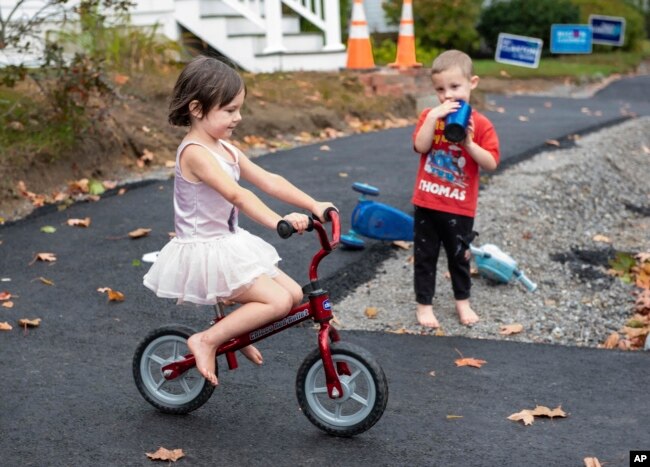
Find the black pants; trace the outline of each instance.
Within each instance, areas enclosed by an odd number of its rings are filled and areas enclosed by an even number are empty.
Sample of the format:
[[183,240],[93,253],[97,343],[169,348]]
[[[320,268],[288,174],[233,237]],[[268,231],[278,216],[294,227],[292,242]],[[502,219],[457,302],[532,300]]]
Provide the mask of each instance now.
[[458,235],[465,237],[473,231],[474,218],[442,212],[416,206],[414,217],[414,286],[417,304],[430,305],[435,294],[437,264],[441,245],[445,248],[454,296],[457,301],[470,298],[471,281],[470,274],[470,261],[466,259],[464,254],[458,254],[459,251],[465,251],[458,239]]

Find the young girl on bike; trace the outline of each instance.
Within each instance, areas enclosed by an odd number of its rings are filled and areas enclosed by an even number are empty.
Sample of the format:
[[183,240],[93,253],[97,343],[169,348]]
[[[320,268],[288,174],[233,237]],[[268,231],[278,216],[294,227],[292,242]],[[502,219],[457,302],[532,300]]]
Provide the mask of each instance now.
[[[201,56],[189,63],[181,73],[174,87],[168,119],[172,125],[189,126],[189,131],[177,149],[174,187],[175,237],[161,251],[156,261],[144,278],[144,285],[161,297],[205,305],[231,301],[242,305],[208,330],[193,334],[188,340],[188,347],[195,357],[197,370],[214,385],[219,384],[215,372],[215,354],[218,347],[232,338],[283,317],[303,299],[301,286],[277,267],[279,257],[274,247],[238,226],[238,212],[242,211],[253,220],[273,230],[283,218],[301,233],[308,227],[308,215],[295,212],[282,217],[267,206],[251,191],[237,184],[240,177],[274,198],[309,211],[322,220],[325,209],[334,205],[315,200],[279,175],[268,172],[251,161],[240,151],[226,141],[242,118],[240,113],[246,94],[244,82],[237,72],[217,59]],[[262,364],[262,356],[254,346],[248,346],[241,351],[253,363]]]

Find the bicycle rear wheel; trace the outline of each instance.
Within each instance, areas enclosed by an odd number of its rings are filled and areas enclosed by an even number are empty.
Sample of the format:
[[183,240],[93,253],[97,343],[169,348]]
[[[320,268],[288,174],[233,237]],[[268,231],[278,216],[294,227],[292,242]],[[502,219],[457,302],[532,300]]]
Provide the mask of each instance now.
[[338,374],[343,388],[343,396],[337,399],[331,399],[328,395],[320,349],[316,349],[307,356],[298,371],[296,382],[296,391],[299,404],[304,414],[315,426],[334,436],[349,437],[365,432],[373,426],[382,416],[388,401],[388,384],[382,369],[371,354],[361,347],[346,342],[336,342],[331,345],[332,358],[335,366],[339,363],[346,363],[351,375]]
[[172,362],[181,360],[190,352],[187,346],[187,339],[196,332],[188,327],[177,325],[171,325],[154,330],[141,341],[135,352],[132,365],[133,374],[136,386],[145,400],[162,412],[174,414],[186,414],[202,406],[212,395],[214,388],[194,367],[172,380],[166,380],[161,372],[162,367]]

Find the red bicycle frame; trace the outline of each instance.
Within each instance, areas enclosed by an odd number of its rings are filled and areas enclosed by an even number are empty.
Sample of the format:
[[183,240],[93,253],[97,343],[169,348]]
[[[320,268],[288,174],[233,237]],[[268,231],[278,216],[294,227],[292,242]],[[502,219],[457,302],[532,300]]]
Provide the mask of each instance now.
[[[309,276],[310,282],[307,288],[308,301],[295,307],[285,317],[232,339],[219,347],[216,352],[217,356],[225,354],[229,369],[236,369],[238,365],[235,351],[273,335],[304,321],[311,319],[320,325],[318,337],[318,344],[322,359],[329,398],[337,398],[342,396],[343,392],[338,374],[350,375],[350,371],[346,363],[339,363],[334,367],[330,347],[330,342],[338,342],[340,338],[338,332],[330,323],[333,317],[328,292],[321,288],[318,279],[318,267],[322,259],[328,255],[338,246],[340,238],[340,221],[338,212],[330,209],[327,214],[331,222],[331,241],[324,226],[318,220],[313,220],[313,226],[319,237],[321,248],[313,257],[309,269]],[[161,370],[166,380],[172,380],[195,366],[195,360],[193,355],[189,354],[182,360],[165,365]],[[212,325],[225,317],[223,303],[219,303],[215,305],[216,315]]]

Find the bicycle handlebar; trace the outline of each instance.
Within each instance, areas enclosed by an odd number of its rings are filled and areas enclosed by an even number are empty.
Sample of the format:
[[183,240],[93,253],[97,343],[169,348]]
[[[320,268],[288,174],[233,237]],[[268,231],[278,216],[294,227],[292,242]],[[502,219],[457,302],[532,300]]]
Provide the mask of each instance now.
[[[316,219],[316,216],[310,216],[307,231],[311,231],[315,228],[318,230],[321,243],[324,249],[331,250],[339,243],[340,237],[340,223],[338,209],[331,207],[325,210],[323,217],[327,220],[331,221],[332,225],[331,234],[331,241],[328,239],[320,220]],[[290,238],[292,234],[297,232],[290,223],[284,220],[279,221],[276,228],[279,236],[284,239]]]

